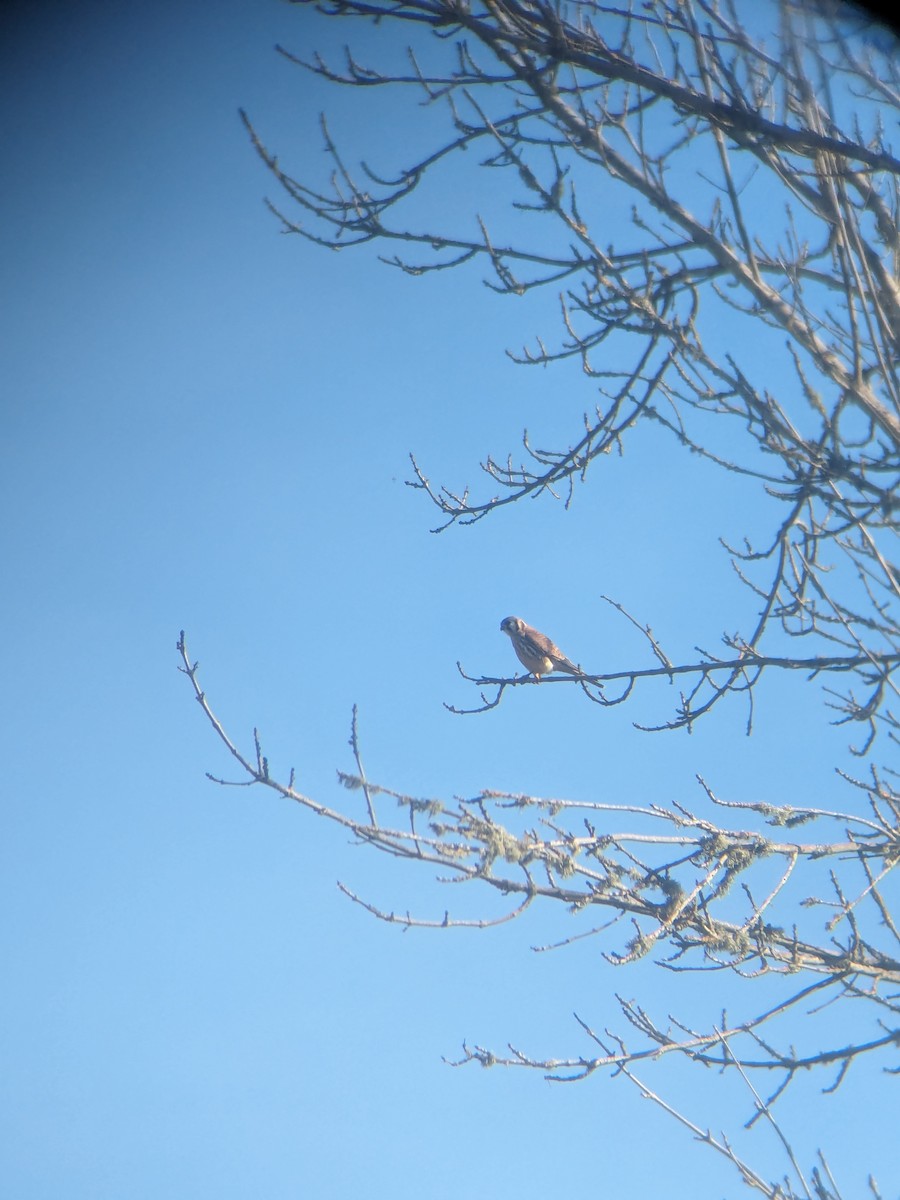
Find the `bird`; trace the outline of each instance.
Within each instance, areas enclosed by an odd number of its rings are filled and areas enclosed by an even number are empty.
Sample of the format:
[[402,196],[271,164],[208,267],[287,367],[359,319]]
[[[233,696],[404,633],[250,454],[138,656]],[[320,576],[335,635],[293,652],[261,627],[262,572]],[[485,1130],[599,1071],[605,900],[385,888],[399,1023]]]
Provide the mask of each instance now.
[[510,616],[501,621],[500,630],[509,636],[518,659],[538,683],[542,674],[560,671],[577,676],[583,676],[584,672],[567,658],[549,638],[532,627],[519,617]]

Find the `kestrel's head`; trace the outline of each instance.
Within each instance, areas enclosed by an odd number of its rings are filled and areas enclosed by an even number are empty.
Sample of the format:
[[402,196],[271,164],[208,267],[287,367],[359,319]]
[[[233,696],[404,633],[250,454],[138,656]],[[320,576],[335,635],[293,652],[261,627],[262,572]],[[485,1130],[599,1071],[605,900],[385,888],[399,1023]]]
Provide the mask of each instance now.
[[514,616],[507,616],[501,623],[500,627],[501,631],[511,636],[515,634],[520,634],[525,627],[525,623],[521,618]]

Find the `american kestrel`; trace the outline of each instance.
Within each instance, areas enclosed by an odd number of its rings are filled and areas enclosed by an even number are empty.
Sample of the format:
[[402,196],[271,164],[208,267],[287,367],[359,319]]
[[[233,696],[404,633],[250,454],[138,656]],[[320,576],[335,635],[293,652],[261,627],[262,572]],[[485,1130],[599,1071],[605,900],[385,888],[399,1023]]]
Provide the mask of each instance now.
[[520,661],[538,682],[541,675],[559,671],[582,677],[583,671],[569,660],[547,636],[541,633],[516,616],[509,616],[501,622],[500,629],[509,636],[516,654]]

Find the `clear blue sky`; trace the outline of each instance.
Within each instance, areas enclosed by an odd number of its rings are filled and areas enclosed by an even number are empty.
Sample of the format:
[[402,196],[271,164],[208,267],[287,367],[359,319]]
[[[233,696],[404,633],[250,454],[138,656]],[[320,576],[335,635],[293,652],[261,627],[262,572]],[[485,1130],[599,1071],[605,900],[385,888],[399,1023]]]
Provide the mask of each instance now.
[[[522,426],[563,445],[594,395],[580,375],[516,369],[502,353],[538,332],[555,333],[555,310],[494,297],[474,270],[414,281],[377,264],[371,252],[334,254],[281,235],[261,200],[274,189],[237,120],[242,105],[291,170],[325,179],[317,114],[327,108],[334,132],[389,171],[431,118],[388,96],[334,92],[275,55],[273,45],[335,52],[354,30],[280,3],[18,5],[5,16],[2,37],[2,525],[0,741],[2,745],[0,1194],[20,1200],[240,1197],[543,1197],[554,1194],[737,1195],[735,1177],[617,1080],[553,1087],[535,1074],[446,1067],[465,1039],[502,1050],[507,1040],[537,1056],[590,1052],[570,1014],[623,1031],[614,990],[677,1013],[722,998],[646,965],[616,973],[592,940],[552,955],[532,955],[530,945],[574,931],[554,912],[481,934],[401,932],[378,923],[339,895],[338,877],[378,904],[430,915],[474,909],[477,899],[352,846],[329,825],[266,793],[214,787],[203,773],[231,771],[176,667],[175,640],[183,627],[213,706],[244,747],[258,724],[272,765],[328,804],[359,805],[359,795],[339,792],[334,768],[353,769],[346,738],[356,702],[369,776],[409,792],[450,796],[492,787],[595,800],[699,804],[696,772],[730,797],[824,803],[847,795],[833,776],[845,743],[798,681],[766,688],[753,739],[743,737],[744,710],[727,705],[693,734],[648,738],[629,723],[666,715],[666,693],[647,693],[633,709],[598,710],[569,688],[520,689],[484,717],[454,718],[441,704],[473,702],[454,664],[488,675],[513,669],[499,619],[516,612],[546,630],[589,669],[613,669],[634,662],[640,643],[599,597],[610,593],[652,624],[674,652],[714,641],[750,610],[716,543],[760,519],[741,486],[713,505],[697,460],[673,457],[649,434],[622,460],[605,460],[568,514],[550,501],[521,505],[471,529],[429,535],[436,514],[405,483],[410,449],[441,483],[475,482],[480,457],[514,448]],[[817,1083],[801,1081],[781,1112],[805,1166],[822,1143],[849,1195],[873,1168],[887,1196],[897,1190],[888,1085],[873,1064],[857,1066],[837,1098],[804,1123]],[[735,1130],[750,1100],[674,1067],[643,1074],[703,1124]],[[757,1134],[749,1157],[781,1168],[769,1141]],[[448,193],[444,216],[464,215],[463,199]]]

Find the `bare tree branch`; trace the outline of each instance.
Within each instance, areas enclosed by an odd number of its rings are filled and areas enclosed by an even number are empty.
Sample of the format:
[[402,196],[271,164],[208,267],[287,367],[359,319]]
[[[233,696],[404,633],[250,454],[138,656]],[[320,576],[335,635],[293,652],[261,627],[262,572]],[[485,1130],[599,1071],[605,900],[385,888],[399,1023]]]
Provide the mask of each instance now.
[[[605,463],[654,426],[711,469],[720,483],[754,487],[770,523],[758,535],[722,530],[723,565],[745,585],[750,613],[725,613],[717,630],[675,649],[619,601],[603,597],[640,636],[644,656],[612,669],[582,653],[591,671],[543,680],[576,687],[596,711],[634,701],[659,681],[678,685],[678,700],[642,730],[690,729],[725,698],[747,699],[749,734],[761,679],[788,671],[822,685],[835,723],[853,729],[862,777],[849,777],[847,812],[815,807],[781,796],[748,802],[721,798],[702,778],[697,812],[669,796],[651,804],[582,802],[487,790],[451,802],[408,796],[370,781],[363,768],[354,708],[350,743],[356,770],[338,779],[366,801],[356,817],[304,794],[274,776],[256,730],[251,754],[237,748],[210,707],[181,634],[181,666],[208,721],[240,770],[234,785],[267,787],[348,831],[360,845],[426,866],[441,883],[469,884],[489,897],[481,917],[401,913],[341,883],[342,892],[380,921],[404,926],[485,928],[551,905],[572,925],[540,952],[598,937],[606,960],[618,968],[647,957],[669,972],[710,972],[736,980],[745,1012],[701,1024],[618,997],[619,1015],[635,1044],[575,1017],[586,1052],[557,1057],[465,1045],[459,1061],[530,1069],[564,1082],[605,1070],[620,1074],[734,1166],[744,1184],[768,1197],[840,1198],[825,1158],[805,1176],[772,1108],[797,1075],[816,1070],[834,1092],[857,1061],[875,1056],[893,1073],[900,1041],[900,939],[894,873],[900,859],[898,770],[871,759],[874,743],[891,754],[900,739],[898,704],[900,561],[900,162],[892,143],[900,114],[900,59],[892,42],[839,2],[773,4],[778,25],[762,34],[760,13],[727,0],[657,0],[609,5],[585,0],[324,0],[320,13],[402,31],[413,43],[400,70],[365,65],[348,49],[341,65],[280,50],[286,59],[341,87],[403,89],[429,112],[430,148],[386,167],[350,162],[322,119],[330,176],[324,183],[290,175],[243,112],[252,143],[283,194],[274,211],[286,231],[333,250],[371,244],[388,264],[413,277],[480,264],[493,291],[514,298],[548,289],[559,314],[558,333],[508,353],[515,364],[580,368],[590,397],[578,405],[566,443],[553,449],[525,430],[519,452],[490,455],[480,464],[485,491],[435,482],[415,455],[409,484],[438,511],[437,531],[479,523],[522,500],[547,494],[571,505],[580,485],[602,481]],[[784,1181],[771,1185],[726,1140],[703,1130],[633,1075],[635,1065],[673,1057],[726,1072],[748,1089],[755,1121],[774,1132],[790,1168]],[[471,674],[456,664],[479,698],[450,712],[486,713],[536,679]],[[428,218],[428,187],[449,177],[459,181],[457,214],[443,226]],[[489,171],[491,208],[506,214],[488,219],[478,207],[478,185]],[[404,812],[396,829],[375,816],[389,802]]]
[[[328,14],[432,32],[431,42],[409,50],[409,72],[379,71],[348,54],[343,68],[283,54],[321,77],[349,87],[402,86],[421,91],[427,106],[445,106],[451,135],[413,163],[387,172],[348,166],[324,123],[325,144],[333,165],[329,191],[288,175],[244,115],[256,149],[303,220],[278,212],[285,229],[332,248],[375,242],[402,247],[385,260],[414,275],[482,260],[495,290],[511,296],[562,286],[563,338],[513,356],[526,365],[578,361],[600,397],[568,448],[540,450],[526,432],[522,460],[488,458],[481,464],[492,490],[483,498],[433,482],[414,456],[412,481],[440,511],[440,528],[471,524],[527,496],[563,495],[567,506],[592,467],[651,421],[671,431],[677,443],[729,472],[756,480],[784,512],[767,543],[729,548],[734,568],[763,605],[756,623],[725,642],[745,659],[730,672],[672,659],[673,670],[702,675],[670,718],[644,728],[688,727],[733,692],[751,697],[764,671],[805,668],[785,647],[792,637],[840,646],[843,655],[816,648],[817,673],[855,674],[864,698],[847,688],[835,698],[840,719],[864,725],[863,752],[880,726],[896,727],[886,709],[897,661],[897,496],[900,479],[900,225],[900,163],[884,133],[900,106],[898,59],[875,37],[861,43],[841,5],[782,6],[780,28],[765,43],[731,3],[554,4],[544,0],[409,0],[399,4],[343,0],[319,7]],[[477,147],[484,167],[508,181],[509,208],[543,220],[545,237],[535,237],[533,220],[517,242],[515,221],[499,237],[474,213],[476,232],[417,227],[403,219],[404,203],[425,188],[433,172]],[[788,352],[777,393],[758,377],[760,332],[769,337],[772,357]],[[724,304],[748,328],[743,347],[722,338],[718,325]],[[468,712],[496,707],[505,693],[503,682],[473,675],[474,685],[500,688]],[[611,241],[607,212],[631,213]],[[605,203],[592,202],[600,179]]]

